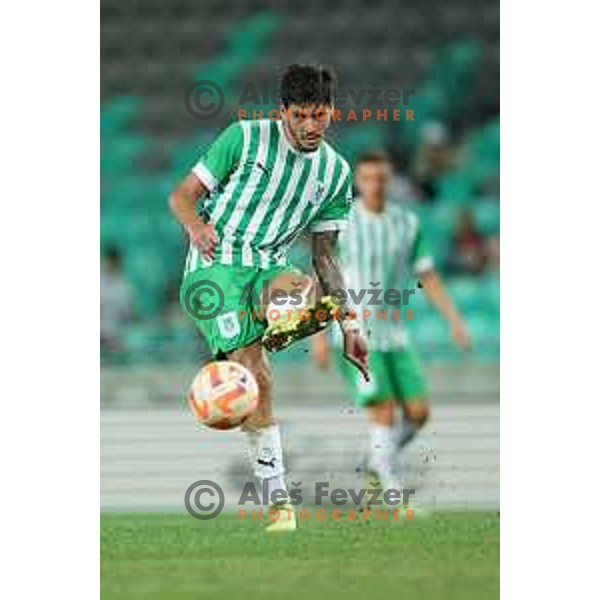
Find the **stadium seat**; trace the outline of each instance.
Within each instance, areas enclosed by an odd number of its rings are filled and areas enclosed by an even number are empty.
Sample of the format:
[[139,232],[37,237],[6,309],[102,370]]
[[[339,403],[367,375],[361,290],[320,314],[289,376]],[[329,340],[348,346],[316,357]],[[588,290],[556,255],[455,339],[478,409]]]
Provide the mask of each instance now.
[[446,359],[451,357],[453,353],[449,330],[447,325],[443,319],[438,315],[424,316],[420,319],[417,313],[414,322],[409,330],[413,341],[418,349],[427,359],[433,356]]
[[493,274],[485,277],[482,281],[482,287],[483,291],[482,304],[490,318],[498,320],[500,313],[500,279],[497,274]]
[[477,225],[484,234],[489,235],[498,233],[500,229],[500,205],[492,200],[490,201],[481,201],[473,205],[473,209],[475,220]]
[[100,127],[101,137],[109,136],[123,130],[131,121],[141,108],[142,102],[141,98],[123,96],[115,99],[106,104],[101,106]]
[[410,327],[418,330],[421,320],[424,319],[435,318],[437,314],[435,309],[431,303],[427,298],[423,290],[415,285],[416,293],[410,296],[408,306],[405,308],[411,308],[414,312],[414,322],[406,322]]
[[464,203],[474,196],[476,191],[476,181],[473,172],[466,169],[459,171],[455,171],[444,176],[441,181],[439,194],[441,201]]
[[498,119],[494,119],[482,129],[473,133],[468,144],[469,149],[472,155],[480,159],[487,159],[499,161],[500,157],[500,123]]
[[467,323],[473,346],[473,350],[476,355],[481,358],[497,359],[499,354],[500,333],[499,320],[481,315],[471,315],[467,317]]
[[470,198],[450,202],[441,200],[432,207],[427,221],[431,226],[445,231],[449,234],[453,231],[454,227],[461,212],[471,207]]
[[486,295],[485,288],[480,279],[475,277],[455,277],[448,280],[447,284],[450,295],[460,310],[467,314],[477,311],[482,306],[482,301]]
[[333,143],[350,161],[354,161],[359,154],[367,149],[378,148],[384,145],[384,136],[382,127],[376,124],[361,123],[360,125],[345,130],[340,137],[339,143]]

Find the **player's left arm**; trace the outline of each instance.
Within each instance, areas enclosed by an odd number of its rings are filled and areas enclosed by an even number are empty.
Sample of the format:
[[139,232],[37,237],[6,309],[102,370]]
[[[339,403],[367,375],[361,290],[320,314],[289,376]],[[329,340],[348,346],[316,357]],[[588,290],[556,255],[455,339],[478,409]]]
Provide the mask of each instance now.
[[439,275],[434,267],[434,261],[424,240],[418,220],[413,215],[415,232],[412,246],[411,259],[413,269],[419,280],[428,299],[449,324],[453,341],[460,349],[466,351],[470,346],[470,338],[464,320],[454,305]]
[[[346,289],[342,270],[337,250],[337,245],[339,233],[346,225],[352,199],[352,173],[345,162],[344,167],[338,183],[333,192],[331,199],[327,200],[311,224],[310,229],[312,236],[312,252],[313,266],[324,295],[331,295],[334,291]],[[355,318],[351,318],[346,304],[342,303],[340,307],[341,315],[339,322],[343,332],[344,344],[344,357],[360,370],[367,381],[369,381],[367,344]]]
[[[336,250],[339,231],[332,230],[312,233],[313,265],[324,295],[330,295],[336,290],[345,290],[345,284]],[[355,318],[351,318],[346,304],[340,305],[341,317],[339,321],[343,334],[344,344],[343,349],[344,357],[361,371],[366,380],[370,380],[368,369],[368,352],[366,342]]]

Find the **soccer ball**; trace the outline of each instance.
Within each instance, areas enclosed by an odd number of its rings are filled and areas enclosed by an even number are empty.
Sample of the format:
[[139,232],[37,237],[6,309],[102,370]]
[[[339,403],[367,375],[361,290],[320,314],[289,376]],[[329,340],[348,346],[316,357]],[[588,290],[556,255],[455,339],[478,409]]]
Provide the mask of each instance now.
[[219,429],[230,429],[238,426],[258,407],[258,385],[252,373],[242,365],[233,361],[218,361],[209,363],[202,368],[193,380],[188,396],[188,402],[198,421],[209,427]]

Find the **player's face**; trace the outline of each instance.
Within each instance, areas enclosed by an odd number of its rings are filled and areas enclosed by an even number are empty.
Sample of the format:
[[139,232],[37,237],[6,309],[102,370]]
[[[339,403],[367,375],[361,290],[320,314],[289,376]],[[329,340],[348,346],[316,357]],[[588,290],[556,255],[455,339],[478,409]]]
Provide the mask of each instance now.
[[282,107],[282,117],[295,147],[302,152],[311,152],[317,149],[323,140],[327,129],[330,123],[332,107],[324,105],[311,105],[307,106],[295,105],[291,105],[287,109]]
[[361,196],[367,198],[382,198],[386,195],[391,175],[391,166],[386,162],[366,162],[359,165],[356,170],[355,177],[356,186]]

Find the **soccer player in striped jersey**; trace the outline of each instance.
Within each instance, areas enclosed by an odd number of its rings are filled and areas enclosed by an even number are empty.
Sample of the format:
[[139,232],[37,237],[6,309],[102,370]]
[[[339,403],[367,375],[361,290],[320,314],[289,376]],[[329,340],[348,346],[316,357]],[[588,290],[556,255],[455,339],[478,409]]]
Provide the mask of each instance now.
[[[320,66],[293,65],[286,70],[281,83],[281,120],[238,121],[226,128],[170,197],[170,209],[189,234],[190,244],[181,290],[182,305],[206,339],[216,359],[225,358],[244,364],[254,375],[259,385],[260,406],[243,424],[255,475],[267,483],[269,496],[277,490],[286,490],[279,429],[272,413],[272,377],[264,346],[280,347],[282,340],[275,324],[269,328],[262,312],[275,291],[280,302],[287,292],[307,301],[313,279],[300,274],[288,261],[288,250],[304,230],[312,234],[314,268],[325,295],[345,286],[336,255],[337,234],[345,227],[352,197],[352,176],[347,161],[324,140],[333,107],[334,79],[331,71]],[[368,377],[366,344],[354,320],[347,318],[347,309],[342,305],[337,312],[343,338],[343,356]],[[293,330],[285,333],[286,343],[315,331],[315,320],[292,320]],[[269,526],[271,530],[294,529],[296,524],[285,516]],[[283,511],[292,508],[280,497],[276,507]]]
[[[359,406],[364,407],[369,421],[370,450],[368,460],[368,477],[376,477],[387,487],[397,488],[403,482],[393,468],[393,454],[410,441],[427,420],[429,413],[427,390],[418,355],[412,347],[403,321],[406,304],[410,305],[410,281],[417,277],[429,299],[448,323],[453,341],[462,350],[469,348],[469,336],[462,319],[446,293],[424,241],[417,216],[402,206],[388,201],[386,196],[392,169],[390,161],[386,154],[378,151],[365,154],[356,162],[355,181],[359,196],[350,213],[348,228],[340,235],[340,255],[345,281],[356,300],[352,306],[359,319],[368,311],[372,312],[362,320],[370,348],[370,381],[365,381],[342,366],[343,373]],[[325,333],[314,337],[314,355],[318,366],[327,367],[329,360],[329,345]],[[375,289],[382,290],[377,301],[374,293],[366,293],[360,298],[360,291]],[[396,298],[387,290],[399,290],[404,297]]]

